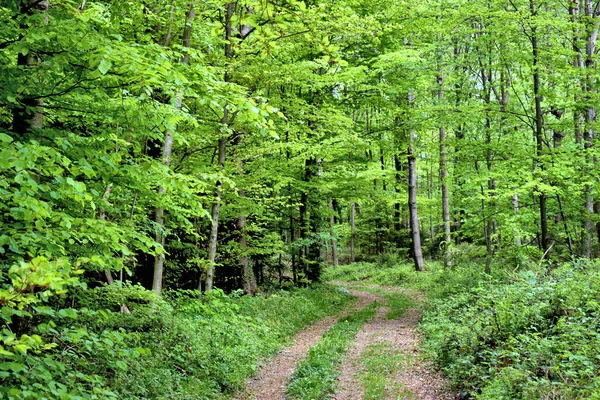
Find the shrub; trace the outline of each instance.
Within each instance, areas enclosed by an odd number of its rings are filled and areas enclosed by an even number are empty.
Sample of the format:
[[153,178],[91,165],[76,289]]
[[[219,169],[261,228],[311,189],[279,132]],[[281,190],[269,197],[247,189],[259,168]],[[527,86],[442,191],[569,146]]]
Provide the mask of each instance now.
[[525,271],[502,280],[496,279],[479,280],[470,288],[464,286],[447,297],[433,301],[432,306],[424,315],[422,328],[426,338],[424,345],[427,352],[462,391],[480,399],[509,399],[584,398],[600,396],[600,360],[597,355],[600,338],[598,322],[600,318],[600,304],[596,298],[600,288],[600,264],[581,268],[567,265],[548,274]]

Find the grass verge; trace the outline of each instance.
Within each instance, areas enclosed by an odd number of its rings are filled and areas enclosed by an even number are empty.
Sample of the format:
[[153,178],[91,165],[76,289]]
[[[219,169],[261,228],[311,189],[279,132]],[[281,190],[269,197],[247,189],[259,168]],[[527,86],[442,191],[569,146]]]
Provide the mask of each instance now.
[[379,305],[374,303],[361,310],[353,313],[347,317],[342,319],[323,336],[320,342],[311,348],[308,357],[299,364],[288,385],[287,394],[292,399],[310,400],[325,399],[330,394],[334,392],[335,381],[339,374],[338,367],[350,343],[362,325],[372,319]]
[[[19,382],[10,382],[5,386],[24,387],[41,384],[43,378],[50,374],[67,388],[86,385],[105,391],[102,398],[127,400],[140,399],[227,399],[245,385],[246,378],[255,373],[259,360],[272,355],[287,343],[299,331],[326,316],[338,313],[356,300],[344,291],[330,285],[320,285],[254,297],[242,296],[238,293],[227,295],[219,290],[213,290],[199,299],[196,292],[173,292],[160,299],[141,287],[112,285],[89,290],[79,296],[82,307],[87,307],[95,313],[88,317],[83,313],[75,320],[64,320],[63,324],[55,328],[49,325],[40,327],[41,334],[58,336],[56,340],[71,346],[69,352],[58,348],[53,359],[71,368],[66,370],[52,369],[45,375],[23,373],[24,378]],[[130,314],[119,313],[122,299],[128,299]],[[29,356],[33,365],[44,365],[47,359],[38,360],[36,354]]]

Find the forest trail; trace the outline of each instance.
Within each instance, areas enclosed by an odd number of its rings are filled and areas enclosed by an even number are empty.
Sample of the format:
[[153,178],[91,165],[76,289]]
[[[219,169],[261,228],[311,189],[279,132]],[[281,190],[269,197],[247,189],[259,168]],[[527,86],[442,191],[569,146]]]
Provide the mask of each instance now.
[[298,363],[305,359],[310,348],[315,345],[326,332],[341,319],[353,312],[359,310],[380,299],[379,296],[366,292],[351,290],[351,294],[358,297],[358,302],[338,315],[325,318],[301,332],[296,336],[292,345],[280,351],[275,357],[271,359],[259,370],[255,376],[248,379],[245,390],[237,396],[236,400],[285,400],[286,385]]
[[[419,340],[416,329],[420,314],[419,307],[423,298],[420,293],[397,288],[385,288],[386,291],[400,292],[410,297],[416,304],[408,309],[399,319],[386,319],[390,308],[385,305],[387,300],[383,296],[360,290],[350,290],[351,294],[359,298],[356,304],[338,315],[323,319],[297,335],[292,344],[266,363],[255,376],[248,379],[245,390],[237,396],[235,400],[285,400],[286,385],[298,364],[305,359],[309,351],[338,320],[377,301],[383,305],[378,309],[374,319],[362,326],[342,360],[336,393],[330,398],[337,400],[361,400],[365,398],[365,392],[361,379],[365,373],[362,361],[365,352],[374,346],[385,345],[388,352],[402,354],[402,365],[386,378],[392,388],[390,395],[380,399],[414,399],[425,400],[456,399],[455,395],[444,390],[444,382],[442,378],[417,357]],[[377,285],[367,289],[383,289]]]
[[[387,377],[386,397],[376,397],[382,399],[432,400],[449,399],[455,399],[456,395],[445,390],[443,378],[429,366],[418,358],[418,347],[420,339],[417,332],[417,324],[420,317],[420,306],[424,296],[418,292],[405,290],[401,288],[384,288],[377,286],[368,286],[368,288],[404,294],[414,301],[415,305],[411,306],[397,319],[386,319],[390,308],[385,306],[379,308],[374,320],[363,325],[345,356],[343,360],[338,379],[337,390],[333,397],[336,400],[361,400],[365,398],[365,392],[361,380],[366,374],[363,358],[366,352],[371,348],[382,347],[391,358],[396,354],[400,354],[400,365],[393,369],[392,376]],[[376,398],[371,395],[369,398]]]

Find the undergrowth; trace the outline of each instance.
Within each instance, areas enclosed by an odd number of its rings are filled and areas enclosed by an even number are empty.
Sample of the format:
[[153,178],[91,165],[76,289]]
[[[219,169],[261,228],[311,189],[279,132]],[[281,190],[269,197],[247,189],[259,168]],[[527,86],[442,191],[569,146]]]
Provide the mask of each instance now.
[[363,309],[355,312],[342,319],[327,332],[316,345],[311,348],[308,357],[299,364],[288,385],[287,394],[292,399],[312,400],[325,399],[334,392],[336,379],[339,375],[338,366],[350,343],[362,325],[372,319],[379,304],[373,303]]
[[580,266],[571,264],[549,272],[528,270],[508,275],[505,279],[487,279],[450,296],[434,301],[424,316],[422,326],[425,337],[425,350],[444,370],[466,397],[482,399],[600,399],[600,358],[597,350],[600,346],[600,303],[598,297],[600,290],[600,268],[599,264]]
[[[359,285],[378,284],[389,285],[393,284],[420,289],[429,297],[421,324],[424,354],[437,363],[462,397],[490,400],[600,399],[600,357],[597,350],[600,346],[600,263],[576,262],[553,268],[536,265],[528,268],[514,269],[510,265],[494,268],[491,276],[483,273],[483,264],[462,262],[447,271],[437,265],[428,265],[427,273],[415,273],[406,262],[394,267],[371,264],[356,264],[328,270],[326,276],[332,280],[353,282],[360,281]],[[386,282],[386,277],[396,278]]]
[[[343,291],[324,285],[278,292],[267,296],[247,297],[237,293],[226,295],[221,290],[213,290],[198,300],[196,291],[170,293],[165,300],[138,286],[116,285],[77,292],[79,304],[57,323],[40,323],[36,332],[46,340],[59,344],[42,358],[32,351],[23,355],[22,365],[15,362],[0,364],[0,375],[3,379],[0,398],[29,399],[50,398],[181,399],[189,398],[208,399],[228,398],[244,385],[246,378],[255,372],[260,359],[273,354],[302,328],[326,316],[341,311],[353,298]],[[121,305],[126,303],[131,313],[120,313]],[[79,394],[93,392],[98,395],[83,398]]]

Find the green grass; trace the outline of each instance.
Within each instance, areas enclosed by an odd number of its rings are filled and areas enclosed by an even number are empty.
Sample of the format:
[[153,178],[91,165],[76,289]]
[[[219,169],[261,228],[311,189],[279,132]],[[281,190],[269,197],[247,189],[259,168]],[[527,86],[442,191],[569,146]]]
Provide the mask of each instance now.
[[393,379],[410,361],[409,357],[392,347],[389,343],[383,342],[378,342],[368,346],[361,357],[361,363],[363,367],[363,373],[361,377],[361,382],[365,391],[364,396],[364,400],[378,400],[395,396],[393,398],[411,400],[415,399],[414,395]]
[[[248,297],[237,294],[227,295],[219,290],[214,290],[198,299],[196,292],[173,292],[164,300],[131,302],[131,314],[120,314],[118,296],[143,299],[152,293],[136,287],[103,287],[87,291],[84,307],[113,310],[105,312],[106,318],[80,316],[71,326],[69,336],[62,335],[63,342],[72,337],[74,351],[56,351],[55,359],[66,365],[77,365],[78,371],[96,378],[102,386],[114,392],[114,398],[124,399],[161,398],[182,399],[186,398],[227,399],[245,385],[246,378],[254,374],[261,359],[271,356],[288,343],[297,332],[328,315],[336,314],[356,300],[344,291],[330,285],[314,285],[313,287],[277,292],[262,296]],[[72,370],[67,370],[64,374],[66,384],[78,385],[67,380]],[[103,340],[111,332],[119,333],[120,341],[111,336]],[[91,332],[82,344],[82,332]],[[61,372],[57,367],[56,377]],[[60,332],[67,327],[60,326]]]
[[386,316],[386,319],[391,320],[397,319],[401,316],[411,307],[415,306],[416,303],[407,295],[396,291],[392,288],[383,286],[379,287],[375,286],[351,285],[353,289],[371,293],[385,297],[386,299],[385,305],[390,308],[390,309]]
[[404,294],[395,292],[383,293],[387,300],[387,305],[390,309],[386,316],[387,320],[392,320],[397,319],[403,315],[406,311],[406,310],[415,305],[415,303],[411,298]]
[[299,364],[288,385],[287,394],[290,398],[295,399],[309,400],[326,399],[328,395],[334,392],[336,379],[339,375],[338,366],[349,345],[362,325],[372,319],[379,305],[374,303],[356,312],[341,320],[328,331],[316,345],[311,348],[308,357]]

